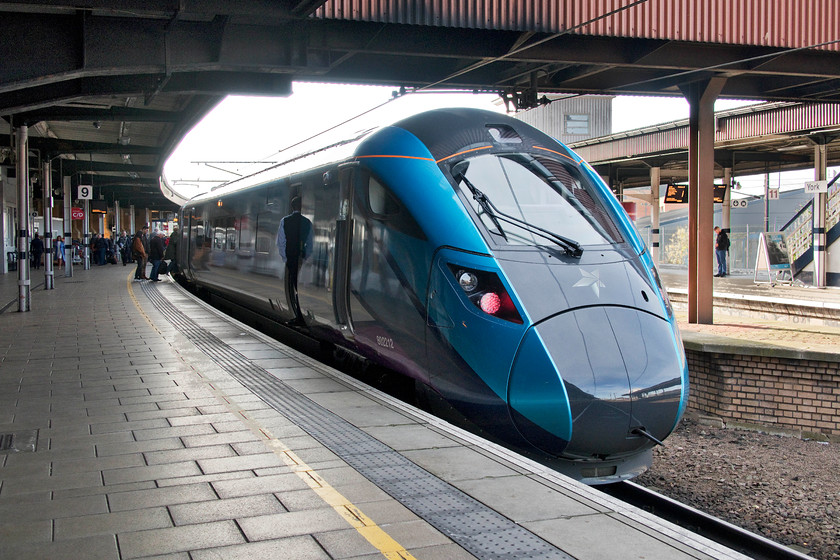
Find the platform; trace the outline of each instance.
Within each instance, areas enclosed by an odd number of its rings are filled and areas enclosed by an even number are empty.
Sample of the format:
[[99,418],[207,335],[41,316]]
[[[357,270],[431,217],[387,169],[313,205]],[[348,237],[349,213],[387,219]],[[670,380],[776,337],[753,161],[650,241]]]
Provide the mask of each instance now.
[[[30,312],[8,310],[0,315],[0,434],[17,434],[11,449],[0,452],[0,558],[204,559],[211,558],[388,558],[449,559],[472,558],[701,558],[739,558],[743,556],[619,502],[369,388],[204,306],[171,282],[134,282],[132,267],[106,266],[56,278],[56,290],[33,289]],[[16,277],[5,275],[0,281],[5,299],[16,296]]]
[[840,288],[832,287],[819,289],[804,285],[780,285],[756,284],[752,274],[713,278],[713,324],[688,324],[687,317],[688,278],[686,269],[660,267],[660,273],[676,312],[684,341],[687,346],[698,348],[712,344],[736,348],[748,344],[761,347],[769,353],[795,359],[826,359],[840,362]]

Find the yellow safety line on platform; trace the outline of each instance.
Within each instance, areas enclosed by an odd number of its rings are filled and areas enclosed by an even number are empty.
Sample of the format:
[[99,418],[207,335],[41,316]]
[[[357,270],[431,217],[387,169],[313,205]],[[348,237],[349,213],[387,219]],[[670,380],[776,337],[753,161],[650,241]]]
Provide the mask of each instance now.
[[[409,552],[350,501],[328,483],[280,440],[274,437],[269,431],[254,420],[248,417],[246,411],[231,401],[225,393],[216,387],[191,365],[187,363],[191,370],[201,378],[203,382],[219,401],[223,402],[226,408],[232,413],[240,416],[247,427],[277,456],[326,503],[331,507],[363,537],[373,546],[377,548],[386,558],[394,560],[417,560]],[[127,286],[130,297],[141,314],[155,331],[160,332],[142,308],[134,293],[132,285],[133,272],[127,279]]]

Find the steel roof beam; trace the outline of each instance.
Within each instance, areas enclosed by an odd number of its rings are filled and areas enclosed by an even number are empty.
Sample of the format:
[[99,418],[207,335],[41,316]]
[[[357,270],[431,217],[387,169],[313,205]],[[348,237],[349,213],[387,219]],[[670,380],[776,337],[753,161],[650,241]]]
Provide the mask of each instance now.
[[[121,76],[104,76],[80,78],[8,92],[0,93],[0,115],[12,115],[27,113],[40,120],[40,111],[48,111],[55,103],[71,103],[87,97],[111,95],[126,96],[141,96],[155,89],[159,81],[165,79],[164,75],[125,75]],[[173,74],[162,91],[168,93],[183,93],[220,96],[228,94],[273,95],[286,96],[291,94],[291,76],[287,74],[276,74],[253,72],[206,71]]]
[[65,173],[104,173],[113,172],[128,173],[132,172],[137,173],[144,173],[157,175],[157,166],[140,165],[125,163],[101,162],[96,160],[90,161],[74,159],[69,159],[62,162]]
[[42,121],[104,121],[176,123],[181,117],[180,113],[173,111],[161,111],[124,107],[97,108],[66,106],[52,106],[35,111],[20,113],[16,115],[16,120],[20,122],[34,123]]
[[[37,137],[30,137],[30,146],[40,150],[51,157],[58,155],[85,154],[115,154],[148,155],[157,156],[161,154],[161,148],[155,146],[127,145],[121,145],[96,142]],[[10,134],[0,134],[0,145],[10,146]]]

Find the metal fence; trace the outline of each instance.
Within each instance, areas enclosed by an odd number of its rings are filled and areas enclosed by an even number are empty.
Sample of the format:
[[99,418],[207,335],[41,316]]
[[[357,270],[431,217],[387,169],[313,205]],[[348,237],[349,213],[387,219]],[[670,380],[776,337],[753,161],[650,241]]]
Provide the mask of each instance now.
[[[733,273],[746,273],[754,271],[761,231],[747,225],[740,228],[733,228],[729,234],[730,240],[730,247],[728,261],[728,270]],[[678,222],[660,225],[660,249],[659,260],[660,264],[665,264],[688,267],[688,227],[686,221]],[[648,246],[652,246],[651,227],[644,227],[639,231]]]
[[[785,224],[781,216],[773,216],[769,225],[772,231],[783,231],[792,263],[812,247],[813,221],[812,202],[808,202]],[[729,271],[736,273],[754,272],[762,228],[746,224],[732,227],[730,233]],[[688,231],[687,218],[660,223],[660,263],[688,267]],[[827,198],[826,232],[840,222],[840,179],[829,188]],[[651,226],[638,227],[640,233],[650,247],[652,243]]]

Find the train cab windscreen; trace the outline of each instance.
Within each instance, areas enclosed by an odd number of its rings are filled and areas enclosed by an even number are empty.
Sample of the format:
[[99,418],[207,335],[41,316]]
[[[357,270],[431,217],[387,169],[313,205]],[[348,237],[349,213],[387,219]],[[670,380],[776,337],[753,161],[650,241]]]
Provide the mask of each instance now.
[[457,162],[450,169],[453,178],[485,227],[499,243],[511,245],[544,245],[547,239],[579,253],[583,245],[600,245],[621,243],[623,239],[619,229],[613,221],[594,187],[574,169],[557,160],[529,153],[496,153],[482,155]]

